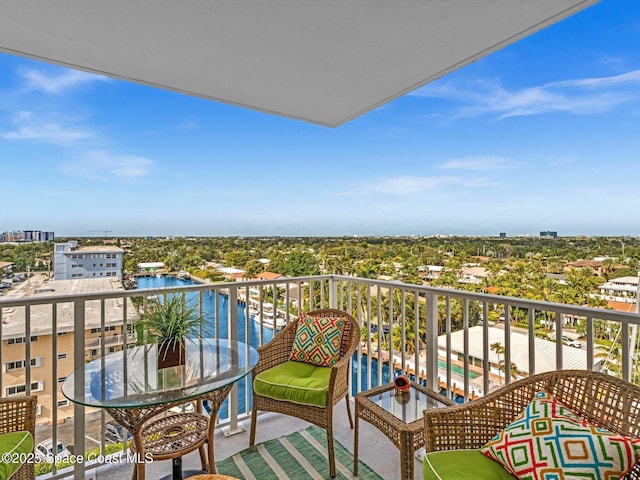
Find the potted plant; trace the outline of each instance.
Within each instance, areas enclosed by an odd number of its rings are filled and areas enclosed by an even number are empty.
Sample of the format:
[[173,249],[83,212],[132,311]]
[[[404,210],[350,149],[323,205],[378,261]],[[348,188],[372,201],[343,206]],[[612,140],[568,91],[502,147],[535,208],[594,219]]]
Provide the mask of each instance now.
[[164,302],[160,301],[153,303],[146,312],[141,315],[141,322],[151,340],[157,342],[158,354],[158,369],[185,364],[185,338],[200,335],[203,319],[198,313],[196,307],[188,304],[181,294],[167,296]]

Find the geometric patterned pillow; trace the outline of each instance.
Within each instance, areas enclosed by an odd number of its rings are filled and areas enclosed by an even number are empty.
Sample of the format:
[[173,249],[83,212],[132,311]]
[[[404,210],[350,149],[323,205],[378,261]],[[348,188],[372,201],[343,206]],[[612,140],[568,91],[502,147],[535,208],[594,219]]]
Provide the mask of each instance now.
[[520,479],[535,480],[589,479],[598,480],[610,480],[617,479],[629,472],[640,458],[640,439],[632,439],[589,424],[556,399],[547,391],[536,393],[533,400],[517,418],[501,432],[489,441],[481,450],[484,455],[499,462],[511,473]]
[[339,359],[340,350],[344,328],[346,324],[345,320],[341,318],[325,317],[317,317],[301,315],[299,319],[291,354],[290,360],[298,361],[312,364],[320,366],[333,366]]

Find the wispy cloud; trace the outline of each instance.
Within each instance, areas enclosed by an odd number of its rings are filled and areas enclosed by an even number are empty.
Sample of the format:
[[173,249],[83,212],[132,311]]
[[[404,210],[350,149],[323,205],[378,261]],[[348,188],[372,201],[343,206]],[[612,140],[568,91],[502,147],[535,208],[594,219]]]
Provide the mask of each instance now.
[[40,91],[51,94],[59,94],[66,90],[73,89],[83,85],[101,81],[108,81],[107,77],[102,76],[80,71],[65,69],[56,70],[57,73],[47,72],[31,69],[23,69],[18,72],[25,82],[25,87],[27,90]]
[[456,177],[448,177],[426,176],[416,177],[402,176],[390,177],[371,182],[365,186],[363,190],[369,193],[381,193],[397,195],[409,195],[433,191],[448,184],[456,183],[460,180]]
[[65,163],[62,168],[63,173],[74,176],[97,180],[133,179],[150,175],[152,169],[155,163],[151,160],[144,157],[132,155],[117,155],[102,151],[92,151],[84,154],[83,157],[71,162]]
[[637,91],[640,84],[640,70],[634,70],[620,75],[579,79],[548,83],[543,85],[518,89],[507,89],[496,80],[476,79],[464,84],[454,81],[440,80],[415,91],[411,95],[446,99],[461,104],[455,115],[459,117],[466,117],[492,114],[501,118],[559,112],[584,115],[606,112],[624,104],[637,101],[640,96]]
[[77,141],[96,137],[94,132],[89,129],[66,125],[58,119],[54,120],[43,118],[27,110],[15,113],[11,118],[12,127],[7,130],[0,130],[0,138],[7,140],[22,141],[31,141],[56,144],[61,145],[68,145]]
[[484,171],[507,170],[514,169],[522,165],[521,163],[506,157],[494,156],[477,156],[473,157],[466,157],[448,160],[439,167],[443,169],[452,169],[478,171]]

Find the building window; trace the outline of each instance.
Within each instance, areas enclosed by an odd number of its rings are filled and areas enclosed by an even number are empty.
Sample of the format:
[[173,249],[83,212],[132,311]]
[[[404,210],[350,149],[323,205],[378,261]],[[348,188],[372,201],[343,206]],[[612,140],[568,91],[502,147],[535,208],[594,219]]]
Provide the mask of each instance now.
[[92,349],[90,352],[90,354],[93,358],[93,356],[97,356],[98,354],[98,350],[96,349]]
[[62,353],[57,355],[58,360],[62,360],[67,358],[67,353]]
[[63,377],[59,377],[57,381],[59,382],[57,383],[63,383],[66,379],[67,377],[65,376]]
[[108,351],[109,353],[113,353],[116,352],[116,347],[114,346],[110,346],[112,347],[109,347]]
[[[7,339],[7,343],[8,345],[19,344],[25,343],[26,340],[25,337],[19,337],[17,338],[13,338]],[[31,336],[30,339],[31,342],[36,342],[38,338],[37,336]]]
[[82,254],[73,254],[69,257],[72,259],[84,259],[84,255]]
[[58,332],[57,335],[60,336],[64,336],[68,334],[68,332]]
[[82,268],[82,265],[80,264],[72,264],[71,266],[72,270],[74,268]]
[[83,276],[83,274],[81,273],[79,274],[73,274],[72,273],[71,278],[82,278]]
[[60,407],[64,407],[68,406],[69,402],[69,401],[65,399],[66,400],[61,400],[57,402],[57,406]]
[[7,372],[19,369],[21,369],[25,368],[25,360],[16,360],[18,361],[7,362],[6,365],[6,370]]
[[106,263],[106,268],[116,268],[117,266],[117,264],[115,263]]
[[113,259],[117,258],[116,254],[106,254],[106,258],[109,259]]
[[[5,389],[7,396],[22,394],[26,393],[26,387],[25,383],[20,385],[10,386]],[[43,381],[37,381],[31,383],[31,392],[35,392],[43,390]]]
[[117,273],[115,272],[107,272],[106,275],[108,277],[113,277],[117,276]]

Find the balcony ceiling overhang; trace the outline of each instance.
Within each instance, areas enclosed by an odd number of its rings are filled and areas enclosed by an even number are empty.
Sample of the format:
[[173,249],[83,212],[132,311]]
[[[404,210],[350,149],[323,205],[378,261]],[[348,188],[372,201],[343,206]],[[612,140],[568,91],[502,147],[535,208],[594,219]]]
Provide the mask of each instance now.
[[594,4],[597,0],[283,0],[176,1],[172,0],[59,0],[43,1],[5,0],[0,8],[0,50],[73,68],[328,126],[340,125],[463,66]]

